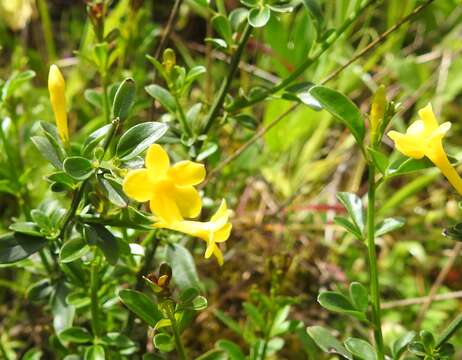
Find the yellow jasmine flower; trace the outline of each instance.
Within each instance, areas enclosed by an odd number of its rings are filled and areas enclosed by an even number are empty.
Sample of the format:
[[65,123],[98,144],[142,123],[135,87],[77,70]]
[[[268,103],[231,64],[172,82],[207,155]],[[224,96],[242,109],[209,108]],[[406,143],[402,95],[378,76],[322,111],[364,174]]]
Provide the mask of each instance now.
[[65,89],[65,81],[58,67],[54,64],[50,66],[48,81],[48,86],[50,97],[51,102],[59,135],[64,143],[68,143],[69,138],[66,106]]
[[180,232],[204,240],[207,244],[205,255],[206,260],[213,254],[216,258],[220,266],[223,265],[223,255],[217,244],[218,243],[224,242],[229,238],[232,227],[229,218],[231,211],[227,209],[226,201],[224,199],[219,208],[208,222],[190,221],[186,220],[178,221],[168,224],[162,221],[162,220],[154,224],[155,227],[160,228],[164,228]]
[[429,104],[418,112],[421,119],[416,121],[410,125],[405,134],[394,131],[390,131],[388,135],[394,142],[398,151],[411,158],[419,159],[425,156],[437,166],[456,190],[462,195],[462,180],[459,175],[451,164],[443,147],[442,139],[451,127],[451,122],[446,122],[440,125],[439,124],[432,110],[431,104]]
[[206,174],[204,165],[190,161],[181,161],[171,166],[168,155],[164,149],[158,144],[152,144],[148,150],[145,159],[145,168],[133,170],[129,171],[123,182],[123,189],[126,194],[137,201],[142,202],[150,201],[150,208],[153,214],[157,216],[163,223],[170,224],[184,219],[197,217],[200,213],[202,205],[198,191],[193,187],[204,180]]

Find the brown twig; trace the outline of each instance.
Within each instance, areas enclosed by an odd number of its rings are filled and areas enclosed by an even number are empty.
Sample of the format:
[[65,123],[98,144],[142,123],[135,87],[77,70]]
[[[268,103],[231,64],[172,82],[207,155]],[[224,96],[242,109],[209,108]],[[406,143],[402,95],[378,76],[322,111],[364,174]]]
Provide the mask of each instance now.
[[176,0],[173,6],[166,26],[163,32],[162,37],[158,45],[154,54],[154,58],[159,59],[160,56],[172,31],[175,20],[178,14],[180,8],[182,4],[183,0]]
[[[381,308],[384,309],[393,309],[393,308],[409,306],[421,304],[427,302],[429,297],[425,296],[426,297],[421,297],[405,299],[401,300],[390,301],[382,304]],[[462,298],[462,291],[449,292],[451,293],[441,294],[435,295],[432,301],[443,301],[455,299]]]
[[427,311],[437,296],[436,294],[445,280],[449,272],[453,266],[456,260],[462,249],[462,242],[457,242],[450,254],[447,262],[441,270],[438,275],[430,290],[429,294],[423,304],[419,312],[416,322],[416,327],[418,328],[423,320]]

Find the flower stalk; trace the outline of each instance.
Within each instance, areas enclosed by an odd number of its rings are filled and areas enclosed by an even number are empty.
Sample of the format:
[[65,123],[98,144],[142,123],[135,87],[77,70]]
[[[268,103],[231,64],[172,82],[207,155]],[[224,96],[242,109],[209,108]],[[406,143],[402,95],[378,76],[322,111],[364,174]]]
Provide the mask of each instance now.
[[381,326],[380,290],[377,266],[377,257],[375,239],[375,194],[376,190],[375,175],[375,166],[373,162],[369,162],[368,191],[367,224],[367,240],[370,281],[370,289],[372,312],[372,321],[374,325],[374,336],[376,344],[378,360],[384,360],[384,344]]

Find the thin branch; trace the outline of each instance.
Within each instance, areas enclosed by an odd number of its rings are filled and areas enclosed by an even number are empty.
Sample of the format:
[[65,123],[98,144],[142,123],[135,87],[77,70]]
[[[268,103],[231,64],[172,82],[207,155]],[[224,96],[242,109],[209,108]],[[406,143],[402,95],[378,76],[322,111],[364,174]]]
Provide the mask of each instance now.
[[160,56],[166,45],[168,39],[172,31],[175,20],[178,14],[180,8],[182,4],[183,0],[176,0],[171,11],[167,24],[163,32],[162,37],[158,45],[154,54],[154,58],[158,59]]
[[424,318],[427,311],[436,297],[436,294],[440,288],[454,264],[462,249],[462,242],[457,242],[450,254],[447,262],[438,275],[435,281],[430,290],[429,294],[419,312],[416,322],[416,327],[419,327]]
[[[425,296],[426,297],[421,297],[405,299],[401,300],[390,301],[382,304],[381,309],[391,309],[399,307],[404,307],[408,306],[417,305],[427,302],[429,297]],[[431,301],[444,301],[462,298],[462,291],[449,292],[451,293],[441,294],[435,295]]]

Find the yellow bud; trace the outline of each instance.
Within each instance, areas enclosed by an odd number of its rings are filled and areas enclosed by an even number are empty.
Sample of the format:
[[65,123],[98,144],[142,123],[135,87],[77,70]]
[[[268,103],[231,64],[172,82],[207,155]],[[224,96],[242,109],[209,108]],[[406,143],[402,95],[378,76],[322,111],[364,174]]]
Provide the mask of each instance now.
[[59,135],[64,143],[68,143],[69,138],[66,106],[65,89],[65,81],[58,67],[53,64],[50,68],[48,80],[48,87],[50,95],[50,99],[53,110],[58,131]]
[[370,123],[370,131],[372,142],[375,143],[381,139],[378,139],[382,135],[378,133],[381,123],[384,119],[386,108],[387,103],[386,99],[385,86],[380,86],[374,94],[372,103],[371,107],[370,118],[369,125]]

